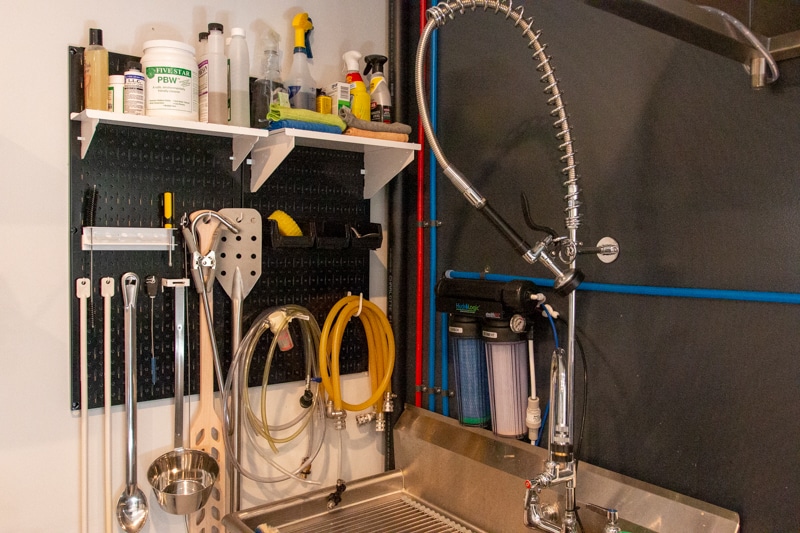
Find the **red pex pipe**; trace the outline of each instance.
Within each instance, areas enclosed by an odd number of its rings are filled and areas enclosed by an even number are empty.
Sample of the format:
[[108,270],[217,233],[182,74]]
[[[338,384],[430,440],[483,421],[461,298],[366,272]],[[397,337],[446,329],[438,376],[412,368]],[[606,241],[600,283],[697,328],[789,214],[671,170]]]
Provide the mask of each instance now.
[[[420,149],[417,158],[417,225],[416,304],[415,366],[415,406],[422,407],[423,362],[424,288],[424,168],[424,150]],[[420,0],[419,22],[420,36],[423,32],[426,24],[426,1]],[[418,119],[418,136],[417,141],[423,148],[424,144],[424,132],[421,119]]]

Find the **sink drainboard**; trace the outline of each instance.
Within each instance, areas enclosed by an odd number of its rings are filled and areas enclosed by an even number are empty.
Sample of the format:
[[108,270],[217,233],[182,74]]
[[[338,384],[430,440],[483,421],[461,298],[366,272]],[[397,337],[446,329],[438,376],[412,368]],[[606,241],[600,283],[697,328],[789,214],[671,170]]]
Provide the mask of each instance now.
[[474,533],[474,531],[444,516],[430,508],[402,494],[395,494],[388,498],[382,498],[350,507],[322,516],[316,516],[280,526],[279,533],[331,533],[335,532],[364,533]]

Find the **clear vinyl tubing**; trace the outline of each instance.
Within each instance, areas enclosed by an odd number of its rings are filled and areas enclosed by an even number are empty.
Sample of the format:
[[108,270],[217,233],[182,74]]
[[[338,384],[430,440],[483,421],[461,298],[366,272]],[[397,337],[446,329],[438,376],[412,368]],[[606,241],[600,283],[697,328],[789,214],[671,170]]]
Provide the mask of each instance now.
[[[320,335],[319,364],[320,375],[322,379],[322,387],[333,402],[335,410],[361,411],[373,404],[376,413],[382,411],[382,401],[384,392],[391,390],[391,379],[395,358],[395,344],[392,330],[387,318],[381,309],[371,302],[359,296],[347,296],[336,303],[328,314]],[[355,404],[344,401],[342,397],[339,364],[339,355],[345,328],[351,318],[356,316],[360,319],[365,330],[368,348],[368,366],[373,394],[365,401]]]
[[[291,478],[304,483],[319,484],[298,475],[310,465],[319,453],[325,436],[325,413],[321,387],[317,385],[313,393],[313,404],[288,422],[270,425],[266,416],[268,379],[272,361],[278,344],[279,334],[289,327],[290,322],[295,319],[299,320],[306,362],[306,374],[308,378],[317,374],[317,353],[320,335],[319,326],[311,313],[305,308],[295,305],[284,305],[264,310],[255,321],[241,342],[232,362],[224,387],[222,398],[224,433],[227,456],[237,470],[250,479],[261,483],[274,483]],[[270,316],[277,311],[283,311],[285,315],[280,324],[276,325],[275,333],[271,342],[263,375],[260,397],[260,417],[252,410],[249,388],[245,386],[240,387],[240,398],[231,398],[234,377],[242,384],[248,384],[252,359],[257,343],[264,333],[270,330]],[[242,430],[260,456],[283,475],[273,477],[266,477],[247,470],[236,453],[230,426],[231,415],[230,406],[237,402],[242,421]],[[277,443],[288,443],[308,430],[308,445],[302,464],[290,470],[277,463],[272,456],[278,453]],[[290,430],[294,428],[294,432],[285,437],[275,437],[275,432]],[[262,441],[266,441],[269,449],[265,448]]]
[[[536,70],[542,73],[540,81],[546,85],[544,91],[548,95],[547,104],[554,107],[549,113],[554,119],[554,127],[559,130],[555,137],[560,141],[559,150],[565,153],[560,158],[565,165],[561,172],[567,177],[562,185],[566,188],[565,227],[573,233],[580,226],[578,176],[576,172],[577,165],[571,132],[565,107],[554,71],[550,64],[550,58],[545,52],[547,45],[539,42],[541,31],[532,31],[533,18],[524,19],[524,6],[513,7],[513,0],[504,1],[492,0],[456,0],[442,3],[427,10],[428,21],[421,36],[417,51],[415,67],[416,93],[420,114],[428,142],[438,162],[450,179],[454,179],[448,171],[452,166],[443,153],[431,126],[423,80],[425,80],[425,69],[424,65],[427,46],[433,31],[455,17],[456,12],[463,14],[467,8],[473,11],[477,8],[501,14],[516,27],[521,28],[523,36],[528,40],[528,47],[534,50],[533,59],[537,61]],[[473,189],[467,182],[460,184],[453,184],[463,192],[463,185]],[[575,241],[574,234],[570,234],[570,239]]]

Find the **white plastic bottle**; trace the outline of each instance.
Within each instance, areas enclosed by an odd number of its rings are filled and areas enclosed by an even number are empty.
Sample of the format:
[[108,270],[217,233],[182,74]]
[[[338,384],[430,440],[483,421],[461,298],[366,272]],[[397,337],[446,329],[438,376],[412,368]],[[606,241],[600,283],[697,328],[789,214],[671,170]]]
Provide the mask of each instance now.
[[127,114],[140,115],[145,115],[145,99],[144,95],[145,89],[145,78],[141,70],[141,63],[133,61],[129,61],[127,65],[127,69],[124,74],[123,112]]
[[228,124],[228,82],[228,76],[227,59],[225,55],[225,45],[223,33],[223,25],[218,23],[210,23],[208,27],[209,33],[208,42],[207,65],[208,95],[208,105],[207,122],[217,124]]
[[316,107],[316,86],[309,69],[308,60],[311,56],[307,41],[307,34],[313,29],[313,25],[307,13],[300,13],[294,17],[292,25],[295,33],[295,42],[292,66],[286,82],[289,93],[289,99],[292,108],[305,109],[314,111]]
[[230,81],[230,111],[229,124],[233,126],[250,127],[250,112],[249,55],[244,28],[232,28],[231,33],[231,39],[228,50]]
[[208,32],[200,32],[198,35],[198,44],[196,57],[198,66],[198,111],[199,115],[198,120],[201,122],[208,122],[208,57],[207,53],[208,45]]

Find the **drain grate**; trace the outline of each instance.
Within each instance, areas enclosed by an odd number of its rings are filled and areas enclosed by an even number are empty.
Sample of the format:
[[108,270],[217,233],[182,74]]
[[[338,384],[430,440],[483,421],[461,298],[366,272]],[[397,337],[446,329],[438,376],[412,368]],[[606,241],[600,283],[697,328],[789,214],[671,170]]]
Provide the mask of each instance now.
[[382,499],[346,508],[330,513],[301,520],[279,527],[280,533],[449,533],[474,533],[472,530],[459,524],[428,507],[406,496],[398,496],[391,499]]

